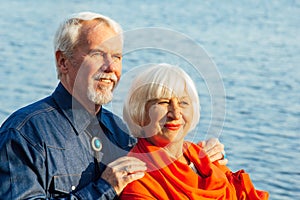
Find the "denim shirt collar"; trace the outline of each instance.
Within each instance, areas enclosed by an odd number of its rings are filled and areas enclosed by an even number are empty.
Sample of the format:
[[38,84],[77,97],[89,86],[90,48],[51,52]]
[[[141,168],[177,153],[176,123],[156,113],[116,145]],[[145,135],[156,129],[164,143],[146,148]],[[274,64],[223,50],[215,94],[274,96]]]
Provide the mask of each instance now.
[[102,122],[102,114],[101,116],[102,110],[102,106],[97,116],[92,115],[66,90],[62,84],[63,83],[59,83],[56,89],[53,93],[52,96],[60,109],[71,124],[78,134],[82,133],[93,120],[94,122],[92,123],[98,122]]

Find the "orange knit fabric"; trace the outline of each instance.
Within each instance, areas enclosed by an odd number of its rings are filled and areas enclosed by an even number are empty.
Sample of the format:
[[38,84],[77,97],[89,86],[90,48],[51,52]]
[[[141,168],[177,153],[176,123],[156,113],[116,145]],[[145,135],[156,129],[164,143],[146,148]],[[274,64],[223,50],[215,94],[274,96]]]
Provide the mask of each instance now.
[[190,167],[168,156],[166,152],[160,148],[152,145],[144,139],[139,139],[138,143],[128,155],[136,157],[147,163],[148,171],[143,178],[128,184],[119,198],[129,200],[148,200],[146,199],[181,200],[185,199],[202,200],[263,200],[268,199],[268,193],[264,191],[260,191],[255,189],[250,179],[249,175],[242,170],[233,173],[225,166],[220,165],[216,163],[212,163],[199,146],[188,142],[184,142],[184,154],[195,166],[197,168],[198,174],[193,171]]

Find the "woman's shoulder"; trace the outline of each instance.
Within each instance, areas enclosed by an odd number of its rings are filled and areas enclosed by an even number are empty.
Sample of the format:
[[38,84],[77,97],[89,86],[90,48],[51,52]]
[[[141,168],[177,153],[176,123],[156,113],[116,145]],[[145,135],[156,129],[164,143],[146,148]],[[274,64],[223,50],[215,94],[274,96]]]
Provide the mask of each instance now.
[[151,200],[158,199],[155,197],[155,193],[160,191],[164,191],[164,190],[160,184],[160,183],[156,181],[153,177],[148,174],[150,173],[146,173],[144,177],[138,180],[132,182],[127,185],[124,189],[120,196],[120,200],[125,199],[140,200],[138,199],[145,200]]

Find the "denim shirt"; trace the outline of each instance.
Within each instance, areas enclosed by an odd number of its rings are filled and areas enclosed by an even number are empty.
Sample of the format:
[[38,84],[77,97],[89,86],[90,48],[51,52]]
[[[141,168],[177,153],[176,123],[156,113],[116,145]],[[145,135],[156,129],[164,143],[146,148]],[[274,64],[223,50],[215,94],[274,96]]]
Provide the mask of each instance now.
[[[135,145],[136,140],[129,135],[126,126],[120,118],[102,107],[99,113],[95,116],[90,115],[67,91],[60,82],[58,86],[52,95],[19,110],[12,114],[3,124],[0,129],[0,199],[113,199],[117,198],[116,192],[111,185],[100,177],[106,165],[121,156],[127,155],[128,151]],[[93,121],[97,121],[98,127],[96,133],[100,140],[103,146],[100,152],[94,151],[92,147],[91,142],[94,133],[87,132],[87,128]]]

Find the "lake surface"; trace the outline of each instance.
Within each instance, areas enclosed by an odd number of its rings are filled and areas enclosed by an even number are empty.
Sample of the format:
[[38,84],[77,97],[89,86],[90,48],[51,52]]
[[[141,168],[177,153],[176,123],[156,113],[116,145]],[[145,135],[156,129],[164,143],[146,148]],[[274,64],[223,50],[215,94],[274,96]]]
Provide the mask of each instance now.
[[[300,65],[300,1],[232,1],[228,2],[218,1],[173,1],[168,3],[157,0],[143,2],[139,1],[74,1],[39,1],[32,0],[24,1],[0,1],[0,92],[0,124],[4,121],[12,112],[51,93],[57,84],[52,42],[54,33],[60,21],[66,16],[74,12],[85,11],[95,11],[111,17],[121,24],[128,38],[134,35],[137,40],[133,38],[126,40],[123,62],[123,78],[117,89],[114,101],[106,106],[121,115],[122,100],[126,94],[127,83],[136,72],[132,70],[150,63],[166,62],[182,66],[192,77],[196,83],[201,101],[201,119],[195,133],[186,138],[195,142],[213,136],[218,136],[225,145],[230,168],[234,171],[244,168],[249,173],[256,188],[269,191],[271,200],[300,199]],[[128,47],[138,41],[139,46]],[[146,29],[149,27],[157,27],[154,29]]]

